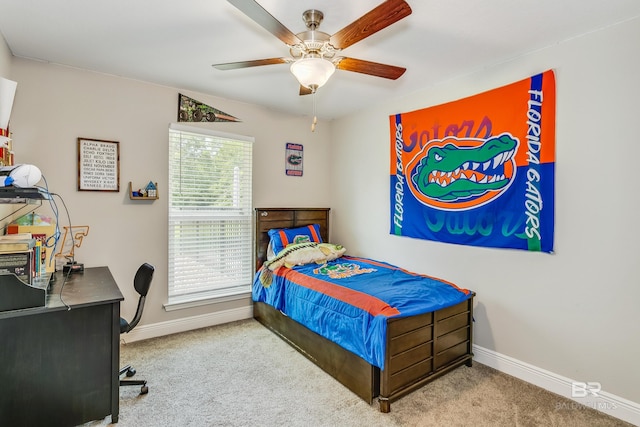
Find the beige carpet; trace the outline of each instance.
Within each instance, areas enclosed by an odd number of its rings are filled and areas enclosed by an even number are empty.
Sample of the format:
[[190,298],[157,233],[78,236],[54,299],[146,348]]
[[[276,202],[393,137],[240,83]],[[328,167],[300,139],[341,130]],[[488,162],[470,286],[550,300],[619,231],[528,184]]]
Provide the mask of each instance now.
[[[593,410],[477,363],[471,368],[463,366],[392,404],[390,413],[380,413],[377,404],[369,405],[322,371],[271,332],[252,319],[124,345],[120,348],[122,363],[131,363],[138,371],[136,377],[148,379],[149,395],[139,395],[139,387],[120,387],[120,419],[118,425],[122,427],[161,426],[386,426],[631,426],[617,419]],[[110,425],[111,416],[85,425],[90,426]]]

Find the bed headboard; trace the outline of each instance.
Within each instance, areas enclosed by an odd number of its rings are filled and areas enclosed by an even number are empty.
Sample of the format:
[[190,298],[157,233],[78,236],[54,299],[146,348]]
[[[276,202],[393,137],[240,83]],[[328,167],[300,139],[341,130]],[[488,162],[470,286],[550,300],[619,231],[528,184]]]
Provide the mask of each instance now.
[[312,224],[319,224],[321,237],[324,242],[328,242],[329,230],[329,208],[255,208],[255,253],[256,271],[261,267],[267,256],[267,249],[269,242],[268,231],[273,228],[290,228],[299,227]]

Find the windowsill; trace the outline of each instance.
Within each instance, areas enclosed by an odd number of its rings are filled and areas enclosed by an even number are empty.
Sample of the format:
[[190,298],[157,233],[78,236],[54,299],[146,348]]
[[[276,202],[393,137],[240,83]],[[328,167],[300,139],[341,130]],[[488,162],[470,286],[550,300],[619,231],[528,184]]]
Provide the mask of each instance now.
[[249,298],[251,297],[251,290],[225,294],[221,294],[213,296],[203,296],[198,298],[194,297],[185,298],[181,300],[177,299],[171,302],[163,304],[165,311],[172,311],[197,307],[212,304],[224,303],[226,302]]

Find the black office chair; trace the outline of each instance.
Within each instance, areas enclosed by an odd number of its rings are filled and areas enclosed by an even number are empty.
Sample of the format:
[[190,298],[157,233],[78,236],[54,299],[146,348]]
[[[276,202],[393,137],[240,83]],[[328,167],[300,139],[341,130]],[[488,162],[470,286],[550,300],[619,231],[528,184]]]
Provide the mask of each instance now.
[[[154,270],[154,266],[144,262],[138,269],[134,278],[134,287],[140,296],[136,312],[131,322],[120,317],[120,334],[127,333],[133,329],[139,322],[141,318],[147,294],[149,290],[152,281]],[[141,386],[141,390],[140,394],[144,394],[148,393],[147,380],[134,380],[120,379],[120,386],[126,386],[137,385]],[[124,374],[128,377],[135,375],[136,371],[131,365],[127,365],[119,370],[120,377]]]

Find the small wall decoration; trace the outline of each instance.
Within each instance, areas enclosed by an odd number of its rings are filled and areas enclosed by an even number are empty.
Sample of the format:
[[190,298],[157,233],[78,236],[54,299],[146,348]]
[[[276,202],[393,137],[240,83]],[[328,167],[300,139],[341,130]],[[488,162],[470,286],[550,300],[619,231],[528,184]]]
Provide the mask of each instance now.
[[182,94],[179,94],[178,122],[242,122],[239,119],[226,113],[198,101]]
[[156,198],[157,196],[157,187],[155,183],[151,181],[150,181],[145,188],[146,194],[147,197],[152,198]]
[[119,160],[119,142],[82,138],[78,138],[78,178],[77,182],[79,191],[108,191],[119,192],[120,173]]
[[286,143],[285,158],[285,169],[286,175],[291,176],[303,176],[303,145],[299,144],[291,143]]

